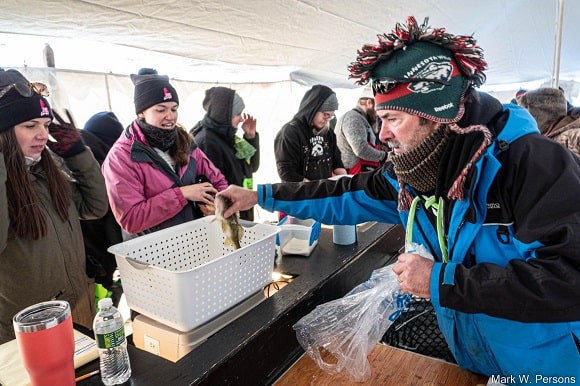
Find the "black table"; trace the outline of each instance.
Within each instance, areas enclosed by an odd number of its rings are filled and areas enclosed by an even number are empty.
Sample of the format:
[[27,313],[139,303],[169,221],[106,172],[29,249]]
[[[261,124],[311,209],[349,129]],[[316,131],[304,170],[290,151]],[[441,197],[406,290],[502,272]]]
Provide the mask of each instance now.
[[[309,257],[284,255],[276,259],[277,271],[298,275],[292,282],[213,335],[176,363],[129,345],[132,373],[127,385],[159,385],[163,386],[180,385],[271,385],[304,353],[292,327],[299,319],[310,312],[318,305],[341,297],[354,287],[367,279],[373,270],[393,260],[399,250],[404,244],[404,232],[401,226],[377,223],[371,224],[359,225],[357,243],[349,246],[334,245],[332,241],[332,230],[323,228],[318,244]],[[77,369],[77,376],[87,373],[98,368],[98,360]],[[77,383],[81,385],[103,385],[98,375]]]

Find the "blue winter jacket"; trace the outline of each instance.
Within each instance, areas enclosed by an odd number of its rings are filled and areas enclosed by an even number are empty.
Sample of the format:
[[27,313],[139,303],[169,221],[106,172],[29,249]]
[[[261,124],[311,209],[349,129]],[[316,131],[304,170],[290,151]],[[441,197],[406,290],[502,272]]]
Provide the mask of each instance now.
[[[494,141],[475,165],[466,182],[465,200],[449,201],[444,194],[484,137],[479,133],[463,135],[451,134],[438,173],[436,194],[444,198],[444,227],[449,259],[443,262],[433,217],[420,205],[413,222],[413,241],[428,248],[436,260],[431,277],[430,290],[439,325],[459,365],[463,368],[492,377],[496,381],[511,384],[574,384],[580,382],[580,160],[559,144],[540,135],[534,120],[525,110],[513,105],[505,105],[502,112],[494,118]],[[267,210],[278,210],[300,218],[314,218],[326,224],[354,224],[370,221],[407,224],[408,212],[397,212],[398,184],[391,165],[380,170],[334,181],[327,180],[308,183],[258,185],[258,203]]]

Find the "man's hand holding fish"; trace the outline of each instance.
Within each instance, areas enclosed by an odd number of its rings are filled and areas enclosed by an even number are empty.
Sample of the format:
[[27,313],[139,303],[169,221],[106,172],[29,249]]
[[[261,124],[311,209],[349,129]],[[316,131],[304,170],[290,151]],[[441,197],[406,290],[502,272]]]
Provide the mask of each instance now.
[[236,249],[241,248],[240,241],[244,232],[243,228],[239,223],[239,211],[232,212],[234,213],[226,217],[225,213],[231,206],[231,202],[229,198],[221,196],[216,196],[215,201],[215,219],[221,221],[222,229],[225,236],[224,246],[232,246]]
[[[226,189],[218,193],[217,194],[215,203],[217,216],[218,209],[223,214],[223,217],[227,218],[242,210],[247,210],[258,204],[258,199],[257,192],[235,185],[231,185]],[[225,198],[229,200],[230,206],[226,208],[225,203],[217,199],[220,197]]]

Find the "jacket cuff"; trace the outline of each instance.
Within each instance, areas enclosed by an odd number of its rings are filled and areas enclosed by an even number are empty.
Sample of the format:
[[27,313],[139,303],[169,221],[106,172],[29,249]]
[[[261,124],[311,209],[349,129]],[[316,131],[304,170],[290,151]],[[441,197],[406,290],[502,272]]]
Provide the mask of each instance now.
[[432,272],[430,286],[431,300],[436,307],[441,307],[440,298],[440,286],[445,285],[454,285],[454,281],[455,271],[458,264],[452,263],[438,263],[436,262],[433,267]]
[[430,294],[431,300],[434,306],[440,307],[439,295],[439,289],[440,277],[443,265],[444,264],[435,262],[432,270],[430,284]]
[[258,205],[265,209],[269,211],[274,211],[273,207],[274,205],[274,200],[272,196],[272,184],[261,184],[257,186],[258,201]]

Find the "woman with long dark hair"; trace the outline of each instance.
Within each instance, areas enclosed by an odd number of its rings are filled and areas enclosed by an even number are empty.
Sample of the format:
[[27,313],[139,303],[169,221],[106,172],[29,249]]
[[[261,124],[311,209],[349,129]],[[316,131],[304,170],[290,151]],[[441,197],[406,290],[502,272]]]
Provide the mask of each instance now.
[[[107,200],[104,182],[97,162],[90,151],[86,149],[74,125],[66,122],[52,111],[48,102],[43,96],[43,88],[31,83],[17,71],[0,69],[0,344],[12,339],[14,335],[11,319],[17,312],[30,305],[56,298],[70,303],[74,323],[91,329],[95,308],[94,281],[86,276],[83,240],[79,219],[88,219],[102,217],[107,212]],[[60,123],[52,123],[53,115]],[[66,165],[66,171],[60,165],[60,161]],[[61,158],[58,163],[53,154]]]

